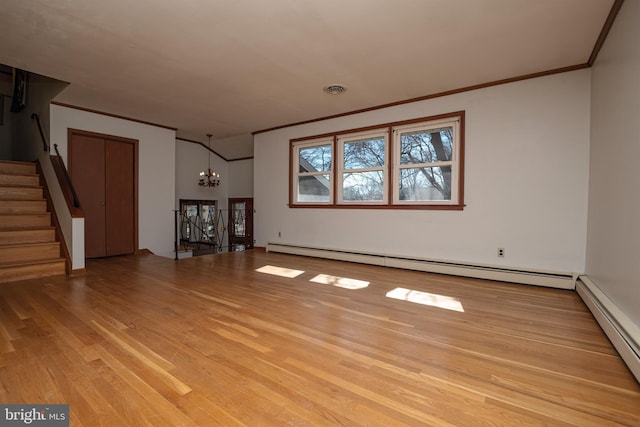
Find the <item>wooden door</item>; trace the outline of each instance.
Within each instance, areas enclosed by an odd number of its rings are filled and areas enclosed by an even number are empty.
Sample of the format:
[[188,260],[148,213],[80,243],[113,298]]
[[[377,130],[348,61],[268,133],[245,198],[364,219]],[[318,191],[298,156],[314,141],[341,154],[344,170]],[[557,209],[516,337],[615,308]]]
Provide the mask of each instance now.
[[232,251],[253,248],[253,198],[228,198],[229,216],[228,225],[229,235],[229,250]]
[[75,134],[69,142],[69,168],[72,181],[85,217],[85,257],[90,258],[106,256],[106,229],[104,225],[106,221],[105,200],[105,195],[104,191],[106,178],[105,174],[104,139]]
[[134,211],[135,201],[134,197],[135,163],[135,148],[134,144],[118,141],[106,140],[105,149],[105,171],[106,175],[105,190],[105,220],[106,238],[105,247],[107,256],[123,254],[130,254],[135,252],[135,220]]
[[82,131],[69,130],[69,169],[72,180],[85,215],[85,257],[91,258],[134,253],[137,247],[137,141]]

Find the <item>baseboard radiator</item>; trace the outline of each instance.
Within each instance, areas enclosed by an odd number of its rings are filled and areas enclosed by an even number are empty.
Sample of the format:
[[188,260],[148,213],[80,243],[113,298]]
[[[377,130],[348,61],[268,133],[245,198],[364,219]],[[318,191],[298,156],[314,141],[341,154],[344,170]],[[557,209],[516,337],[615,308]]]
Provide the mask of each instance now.
[[344,261],[412,270],[508,282],[565,289],[574,289],[577,276],[571,273],[565,273],[514,269],[488,265],[470,264],[439,260],[435,260],[375,253],[296,245],[292,244],[273,243],[269,242],[266,247],[267,252],[274,252]]
[[576,283],[576,290],[592,313],[599,324],[635,377],[640,383],[640,330],[597,286],[597,285],[586,276],[580,276]]

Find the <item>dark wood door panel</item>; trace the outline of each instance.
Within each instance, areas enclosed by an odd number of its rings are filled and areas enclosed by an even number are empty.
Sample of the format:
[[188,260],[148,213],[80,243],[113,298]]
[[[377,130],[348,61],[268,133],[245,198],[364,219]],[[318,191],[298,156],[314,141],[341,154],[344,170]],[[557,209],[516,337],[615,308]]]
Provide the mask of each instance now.
[[135,203],[134,196],[135,163],[134,158],[134,145],[129,143],[107,140],[105,148],[106,168],[106,182],[105,186],[106,200],[105,212],[106,224],[106,256],[135,253],[134,240],[135,229],[134,208]]
[[69,146],[69,165],[72,181],[85,216],[85,257],[90,258],[102,257],[106,256],[105,201],[105,139],[75,134]]

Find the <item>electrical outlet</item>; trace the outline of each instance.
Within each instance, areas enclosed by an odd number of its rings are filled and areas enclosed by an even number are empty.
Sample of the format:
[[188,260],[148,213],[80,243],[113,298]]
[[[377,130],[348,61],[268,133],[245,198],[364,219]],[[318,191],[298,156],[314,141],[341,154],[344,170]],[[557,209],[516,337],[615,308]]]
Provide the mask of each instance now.
[[497,256],[503,258],[505,255],[505,249],[503,248],[498,248],[497,251]]

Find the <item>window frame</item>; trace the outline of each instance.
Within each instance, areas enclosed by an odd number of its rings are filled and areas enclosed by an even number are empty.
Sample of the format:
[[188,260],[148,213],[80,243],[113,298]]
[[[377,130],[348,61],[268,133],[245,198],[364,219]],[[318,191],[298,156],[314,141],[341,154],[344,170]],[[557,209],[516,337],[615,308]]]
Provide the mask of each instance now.
[[[456,205],[458,200],[459,187],[458,183],[460,174],[455,172],[459,167],[460,144],[456,142],[460,140],[460,120],[458,116],[436,120],[431,120],[401,125],[393,126],[392,131],[393,135],[394,155],[395,161],[392,166],[393,172],[393,177],[397,180],[398,184],[393,186],[392,203],[395,205],[422,205],[426,204],[441,205]],[[400,172],[404,169],[413,169],[421,167],[442,167],[444,166],[450,166],[452,171],[451,176],[451,196],[450,200],[400,200]],[[424,131],[441,129],[447,127],[451,127],[453,135],[451,161],[442,161],[415,163],[403,165],[401,162],[401,135],[413,131]]]
[[[336,195],[336,204],[341,205],[388,205],[389,197],[389,177],[390,141],[388,129],[386,127],[367,131],[336,135],[336,161],[335,186],[337,190]],[[382,137],[384,141],[384,161],[383,166],[351,169],[345,169],[344,164],[344,145],[350,142],[360,141],[370,139],[378,139],[375,137]],[[343,175],[346,173],[354,173],[375,172],[380,170],[383,174],[383,180],[382,187],[383,195],[382,200],[344,200],[344,179]]]
[[[290,201],[289,205],[319,206],[329,205],[333,203],[334,197],[335,180],[333,172],[335,168],[335,137],[321,137],[308,140],[304,140],[293,142],[290,146]],[[299,178],[305,176],[318,176],[320,175],[329,175],[329,196],[328,201],[324,202],[320,201],[297,201]],[[301,149],[318,146],[325,146],[328,145],[331,147],[331,166],[328,171],[306,172],[299,172],[300,166],[299,158]]]
[[[299,138],[290,139],[289,162],[289,208],[365,209],[436,210],[463,210],[466,205],[464,204],[465,110],[407,120],[339,131]],[[451,200],[425,200],[411,201],[399,200],[399,187],[400,169],[412,167],[409,165],[400,165],[400,143],[393,131],[424,126],[438,128],[457,120],[457,131],[454,136],[452,158],[452,191]],[[337,140],[345,141],[352,136],[356,140],[363,139],[356,136],[362,136],[386,133],[385,145],[384,190],[387,198],[383,201],[344,201],[342,191],[343,149]],[[323,173],[329,175],[329,200],[325,202],[300,202],[296,200],[299,171],[299,148],[328,144],[332,145],[332,160],[330,170]]]

